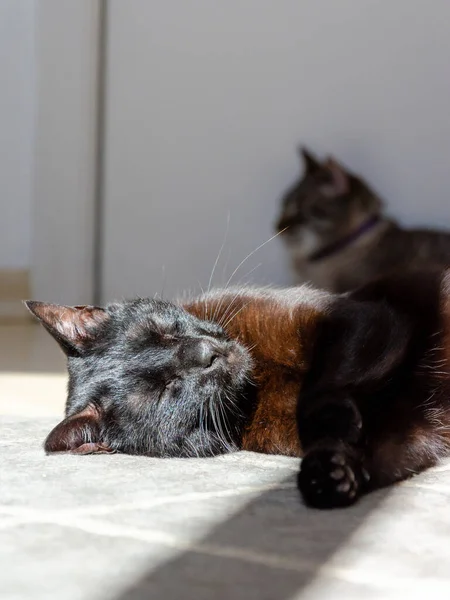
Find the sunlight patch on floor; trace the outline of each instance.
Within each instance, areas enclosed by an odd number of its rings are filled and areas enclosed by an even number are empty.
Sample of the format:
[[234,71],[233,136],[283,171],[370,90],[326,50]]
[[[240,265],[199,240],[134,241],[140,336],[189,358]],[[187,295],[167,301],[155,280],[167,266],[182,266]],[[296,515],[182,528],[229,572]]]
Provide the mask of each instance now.
[[67,376],[61,373],[56,373],[0,372],[0,415],[35,417],[62,417],[66,398]]
[[38,324],[24,322],[0,326],[0,415],[34,417],[62,417],[66,396],[67,378],[65,364],[65,358],[58,346],[48,333]]

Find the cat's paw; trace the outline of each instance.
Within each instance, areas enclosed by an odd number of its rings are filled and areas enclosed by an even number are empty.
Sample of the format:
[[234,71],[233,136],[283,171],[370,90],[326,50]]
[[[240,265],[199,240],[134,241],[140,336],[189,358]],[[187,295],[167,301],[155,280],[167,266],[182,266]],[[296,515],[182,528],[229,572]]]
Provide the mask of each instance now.
[[300,472],[298,476],[298,486],[305,502],[309,506],[323,509],[349,506],[357,500],[361,493],[367,477],[356,459],[343,452],[336,450],[321,449],[309,452],[302,461]]

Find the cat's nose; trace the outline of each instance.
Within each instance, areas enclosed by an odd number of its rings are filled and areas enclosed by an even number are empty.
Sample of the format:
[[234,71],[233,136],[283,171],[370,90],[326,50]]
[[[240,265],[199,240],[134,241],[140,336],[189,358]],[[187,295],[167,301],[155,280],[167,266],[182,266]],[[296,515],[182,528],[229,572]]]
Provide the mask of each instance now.
[[218,341],[206,337],[204,338],[195,338],[188,341],[180,348],[179,358],[180,360],[180,367],[185,370],[198,369],[206,369],[212,367],[215,363],[219,363],[218,359],[227,355],[227,349]]
[[198,352],[198,363],[200,367],[207,368],[211,367],[218,357],[224,353],[221,350],[218,345],[208,340],[202,340],[199,345]]

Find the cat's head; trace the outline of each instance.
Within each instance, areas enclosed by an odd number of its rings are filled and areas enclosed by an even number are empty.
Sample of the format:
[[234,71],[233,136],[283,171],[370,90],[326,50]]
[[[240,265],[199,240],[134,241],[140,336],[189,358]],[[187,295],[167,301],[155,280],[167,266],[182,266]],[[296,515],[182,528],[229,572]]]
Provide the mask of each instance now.
[[195,318],[177,305],[159,300],[140,299],[110,305],[105,308],[86,306],[69,307],[37,302],[27,302],[28,307],[60,345],[68,359],[69,383],[65,418],[48,436],[44,445],[46,452],[92,453],[113,451],[154,456],[205,456],[218,454],[238,449],[245,418],[245,396],[251,365],[249,353],[243,346],[230,339],[217,324]]
[[326,243],[333,242],[348,235],[366,220],[380,213],[382,206],[380,199],[373,193],[363,181],[350,173],[334,159],[330,158],[321,163],[306,148],[300,148],[299,152],[303,163],[303,174],[300,180],[286,192],[282,200],[282,207],[276,226],[277,231],[282,232],[283,238],[289,246],[293,246],[299,254],[306,258]]

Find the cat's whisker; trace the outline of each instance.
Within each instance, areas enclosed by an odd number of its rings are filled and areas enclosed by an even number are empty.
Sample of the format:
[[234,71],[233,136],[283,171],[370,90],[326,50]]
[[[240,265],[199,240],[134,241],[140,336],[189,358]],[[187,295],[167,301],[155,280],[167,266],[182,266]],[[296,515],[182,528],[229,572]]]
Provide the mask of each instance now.
[[233,277],[242,265],[252,256],[259,250],[274,239],[286,231],[287,227],[284,228],[272,236],[267,240],[261,244],[246,256],[239,264],[235,269],[229,278],[225,286],[225,290],[227,288]]
[[[237,297],[248,284],[248,280],[243,281],[244,278],[248,278],[254,271],[262,265],[262,263],[259,263],[254,267],[247,273],[240,278],[236,284],[236,285],[240,285],[239,286],[236,293],[231,302],[231,305]],[[225,296],[223,296],[214,314],[213,319],[214,321],[218,313],[220,315],[220,310],[224,302]],[[222,317],[222,320],[225,320],[227,315],[226,316],[229,306]]]
[[[244,414],[237,404],[237,400],[231,396],[225,391],[224,390],[224,395],[226,399],[230,412],[234,415],[239,419],[243,417],[245,415]],[[239,427],[238,426],[238,422],[235,422],[235,428]]]
[[[224,238],[213,266],[209,279],[208,283],[207,292],[209,293],[216,268],[219,261],[227,240],[229,230],[230,220],[230,211],[227,216],[227,224]],[[208,310],[207,297],[205,297],[205,319],[208,319]],[[214,315],[212,315],[210,320],[214,320]],[[205,296],[205,293],[202,287],[203,296]]]
[[[206,297],[205,299],[204,316],[202,317],[206,320],[207,320],[208,310],[208,305]],[[197,280],[197,282],[200,288],[203,295],[205,295],[205,293],[200,281],[201,280]]]
[[226,319],[223,323],[222,326],[224,329],[233,320],[234,316],[238,314],[244,307],[245,305],[239,307],[235,307],[234,311],[231,311],[225,315]]
[[216,410],[214,404],[210,398],[209,405],[210,413],[212,422],[214,429],[215,432],[221,442],[222,444],[223,442],[222,438],[220,434],[220,430],[216,419]]
[[440,330],[438,331],[437,331],[431,334],[430,337],[435,337],[440,336],[444,333],[442,332],[444,331]]
[[191,449],[193,453],[193,456],[197,458],[200,458],[200,454],[198,449],[190,439],[188,438],[186,441],[188,445]]
[[251,346],[247,347],[246,346],[246,350],[250,353],[259,345],[256,343],[252,344]]
[[226,259],[225,263],[222,270],[221,282],[221,286],[222,288],[224,284],[223,283],[226,279],[226,274],[229,264],[231,256],[231,249],[229,249],[227,258]]
[[210,291],[213,278],[215,271],[216,268],[225,245],[227,240],[229,230],[230,220],[230,212],[228,212],[227,219],[227,224],[224,238],[221,246],[213,266],[210,276],[207,289],[208,293]]
[[[218,320],[219,325],[223,326],[223,324],[230,315],[234,306],[235,301],[236,301],[243,291],[244,293],[247,288],[244,282],[244,285],[238,288],[237,289],[235,294],[229,303],[224,313],[220,319]],[[223,300],[222,298],[221,303],[222,305]],[[256,265],[259,266],[261,265]]]
[[223,326],[225,329],[236,317],[236,316],[250,304],[250,302],[248,302],[245,304],[231,316]]
[[[208,439],[208,412],[207,407],[202,404],[202,408],[201,413],[202,411],[201,426],[201,435],[203,451],[205,456],[207,455]],[[211,410],[209,406],[209,415]]]
[[228,420],[226,415],[226,411],[223,406],[222,404],[219,404],[222,416],[224,426],[228,437],[227,438],[229,451],[231,451],[231,447],[230,440],[232,440],[232,435],[230,431],[229,426]]
[[219,326],[223,326],[223,324],[227,318],[234,308],[234,304],[237,298],[238,298],[238,294],[236,294],[228,304],[223,314],[218,321]]
[[234,297],[229,301],[227,306],[223,314],[219,320],[219,324],[221,325],[225,322],[227,318],[234,308],[234,304],[238,297],[240,292],[238,291]]
[[[227,315],[231,309],[233,305],[234,301],[235,301],[239,294],[239,290],[234,297],[233,297],[225,310],[224,314],[222,316],[219,320],[219,324],[223,322],[227,317]],[[223,296],[219,303],[217,308],[214,314],[214,318],[215,320],[218,314],[219,314],[223,304],[226,297],[224,296]]]
[[[224,313],[218,321],[219,323],[224,321],[227,317],[232,308],[232,306],[235,300],[239,295],[246,287],[249,283],[247,278],[258,268],[263,264],[259,263],[256,265],[239,279],[236,284],[237,287],[235,295],[229,303]],[[213,321],[217,321],[217,318],[227,298],[225,295],[222,295],[220,301],[216,306],[210,318]],[[207,297],[205,297],[203,301],[207,302]]]
[[227,440],[223,427],[223,424],[220,415],[221,405],[220,400],[212,404],[210,400],[211,413],[214,427],[221,443],[224,448],[228,451],[232,451],[232,448]]
[[247,286],[249,282],[246,280],[247,281],[243,281],[244,278],[246,278],[253,273],[256,269],[260,267],[264,263],[259,263],[255,266],[247,273],[241,278],[239,279],[237,283],[238,285],[242,283],[243,283],[243,285]]
[[203,437],[204,439],[203,422],[203,412],[204,414],[203,407],[203,403],[200,404],[199,415],[199,430],[201,447],[203,448],[204,446],[204,442]]

